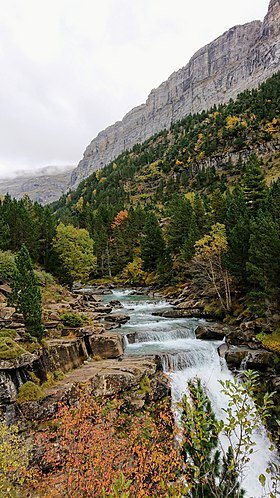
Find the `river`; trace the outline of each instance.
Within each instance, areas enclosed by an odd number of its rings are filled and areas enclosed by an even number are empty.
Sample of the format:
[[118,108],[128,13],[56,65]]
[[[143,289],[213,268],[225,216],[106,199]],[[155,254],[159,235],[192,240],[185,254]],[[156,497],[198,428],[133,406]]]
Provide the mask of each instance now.
[[[186,389],[188,380],[196,377],[200,378],[211,402],[213,410],[218,419],[223,419],[225,415],[223,408],[227,407],[228,399],[222,392],[219,380],[233,380],[233,376],[226,364],[218,355],[217,348],[221,342],[215,341],[198,340],[195,336],[195,330],[199,323],[207,323],[203,319],[189,318],[171,319],[152,314],[170,307],[169,303],[158,298],[154,299],[141,295],[136,295],[130,290],[114,290],[113,295],[107,296],[106,300],[115,299],[119,300],[124,307],[122,311],[130,316],[130,320],[120,328],[120,333],[124,335],[125,347],[125,356],[160,355],[163,369],[170,376],[172,400],[175,416],[179,417],[179,411],[177,405]],[[269,496],[268,489],[262,487],[258,478],[261,473],[265,473],[269,460],[277,458],[269,449],[270,443],[262,426],[253,435],[255,444],[253,453],[241,477],[243,487],[246,491],[246,498],[257,498]],[[220,441],[221,449],[226,451],[227,439],[222,437]],[[134,343],[130,342],[133,335],[135,339]]]

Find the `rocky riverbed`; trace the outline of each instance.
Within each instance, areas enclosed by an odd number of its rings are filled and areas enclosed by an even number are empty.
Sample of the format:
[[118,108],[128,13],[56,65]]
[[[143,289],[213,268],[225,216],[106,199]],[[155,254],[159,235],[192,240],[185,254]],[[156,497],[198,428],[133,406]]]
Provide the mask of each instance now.
[[[8,419],[41,420],[51,417],[55,412],[60,401],[65,401],[70,404],[76,400],[79,384],[86,384],[93,395],[112,396],[124,393],[131,404],[140,407],[147,401],[166,396],[170,391],[167,378],[156,354],[145,357],[124,357],[124,336],[115,330],[130,320],[128,315],[122,312],[121,303],[116,299],[110,299],[111,286],[92,286],[87,288],[75,287],[72,293],[62,290],[60,297],[53,300],[51,294],[44,304],[44,323],[47,333],[43,344],[33,352],[27,352],[14,359],[0,361],[0,395],[1,405]],[[227,362],[230,368],[236,370],[251,368],[261,371],[272,389],[277,391],[277,397],[280,397],[280,375],[277,355],[262,348],[255,336],[254,324],[242,322],[240,326],[233,326],[223,323],[209,322],[209,316],[207,323],[199,324],[196,329],[196,337],[202,340],[225,340],[219,348],[219,353]],[[199,317],[203,316],[203,300],[193,296],[186,290],[173,303],[173,307],[155,313],[167,318]],[[10,291],[9,286],[1,286],[0,291],[0,324],[2,329],[16,330],[15,342],[22,344],[24,333],[24,327],[21,315],[16,313],[15,309],[8,306],[6,297]],[[17,404],[18,389],[24,382],[35,378],[44,386],[44,400]],[[63,325],[62,315],[76,313],[88,320],[81,326],[71,326]],[[142,378],[149,379],[149,393],[140,390]],[[148,290],[145,288],[134,291],[138,294],[144,294]],[[128,339],[131,344],[134,339],[131,334]]]

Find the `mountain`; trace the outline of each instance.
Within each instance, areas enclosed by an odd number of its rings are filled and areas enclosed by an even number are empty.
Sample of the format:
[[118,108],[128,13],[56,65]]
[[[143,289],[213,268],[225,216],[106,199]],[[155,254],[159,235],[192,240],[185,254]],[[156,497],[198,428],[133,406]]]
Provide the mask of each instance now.
[[18,173],[13,177],[0,179],[0,195],[4,195],[8,192],[14,198],[18,199],[26,195],[28,195],[30,199],[44,205],[45,204],[50,203],[56,200],[68,190],[71,176],[74,166],[47,166],[33,172],[27,171]]
[[137,143],[142,143],[157,132],[169,128],[171,124],[191,113],[197,113],[234,98],[243,90],[255,88],[262,82],[278,71],[280,67],[280,0],[270,0],[268,11],[263,21],[253,21],[244,25],[235,26],[194,54],[187,65],[172,75],[156,89],[152,90],[145,103],[133,109],[120,121],[102,131],[92,141],[85,150],[83,158],[73,172],[71,178],[71,189],[77,187],[81,180],[87,177],[94,171],[106,165],[125,150],[130,149]]

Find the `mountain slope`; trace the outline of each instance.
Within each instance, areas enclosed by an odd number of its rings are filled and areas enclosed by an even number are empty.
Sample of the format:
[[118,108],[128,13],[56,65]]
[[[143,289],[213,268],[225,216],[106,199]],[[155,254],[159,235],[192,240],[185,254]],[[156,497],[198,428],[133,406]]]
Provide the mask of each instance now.
[[70,166],[61,167],[49,166],[40,169],[33,173],[33,172],[20,173],[12,178],[6,178],[0,179],[0,195],[4,195],[8,193],[14,198],[19,199],[27,195],[33,201],[38,202],[43,205],[50,203],[56,200],[68,190],[72,171],[74,167]]
[[280,64],[280,0],[270,0],[268,12],[263,22],[257,21],[234,27],[209,44],[202,48],[194,55],[186,66],[171,75],[169,79],[151,92],[145,104],[139,106],[133,109],[120,121],[100,132],[87,147],[83,158],[72,174],[70,187],[75,188],[81,180],[87,177],[94,171],[106,165],[123,151],[131,148],[137,143],[142,143],[150,137],[161,130],[169,128],[171,124],[177,121],[190,113],[196,113],[209,108],[214,105],[226,102],[245,89],[255,88],[273,74],[279,70]]

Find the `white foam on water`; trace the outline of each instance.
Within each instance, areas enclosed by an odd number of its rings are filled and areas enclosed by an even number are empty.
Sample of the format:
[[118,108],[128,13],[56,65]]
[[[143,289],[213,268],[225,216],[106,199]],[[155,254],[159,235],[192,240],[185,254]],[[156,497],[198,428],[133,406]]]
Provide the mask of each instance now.
[[[195,335],[195,329],[199,323],[208,323],[201,319],[169,319],[152,315],[152,311],[171,307],[164,301],[153,301],[142,296],[128,295],[135,292],[126,290],[114,294],[121,300],[123,295],[124,311],[130,314],[130,321],[122,327],[122,331],[135,332],[135,343],[129,344],[126,338],[125,355],[160,355],[164,370],[170,375],[171,383],[172,401],[177,418],[179,418],[178,402],[182,399],[182,395],[186,393],[188,380],[200,378],[212,405],[213,411],[218,419],[226,419],[224,410],[227,406],[229,400],[223,392],[219,380],[233,380],[233,377],[226,364],[218,355],[217,348],[221,341],[214,341],[196,340]],[[258,476],[265,472],[270,460],[277,461],[277,455],[269,450],[270,443],[264,428],[260,425],[253,435],[254,451],[242,475],[242,486],[247,490],[246,498],[262,498],[269,495],[267,487],[263,488],[259,482]],[[222,451],[227,451],[228,442],[225,437],[221,437],[220,443]]]

